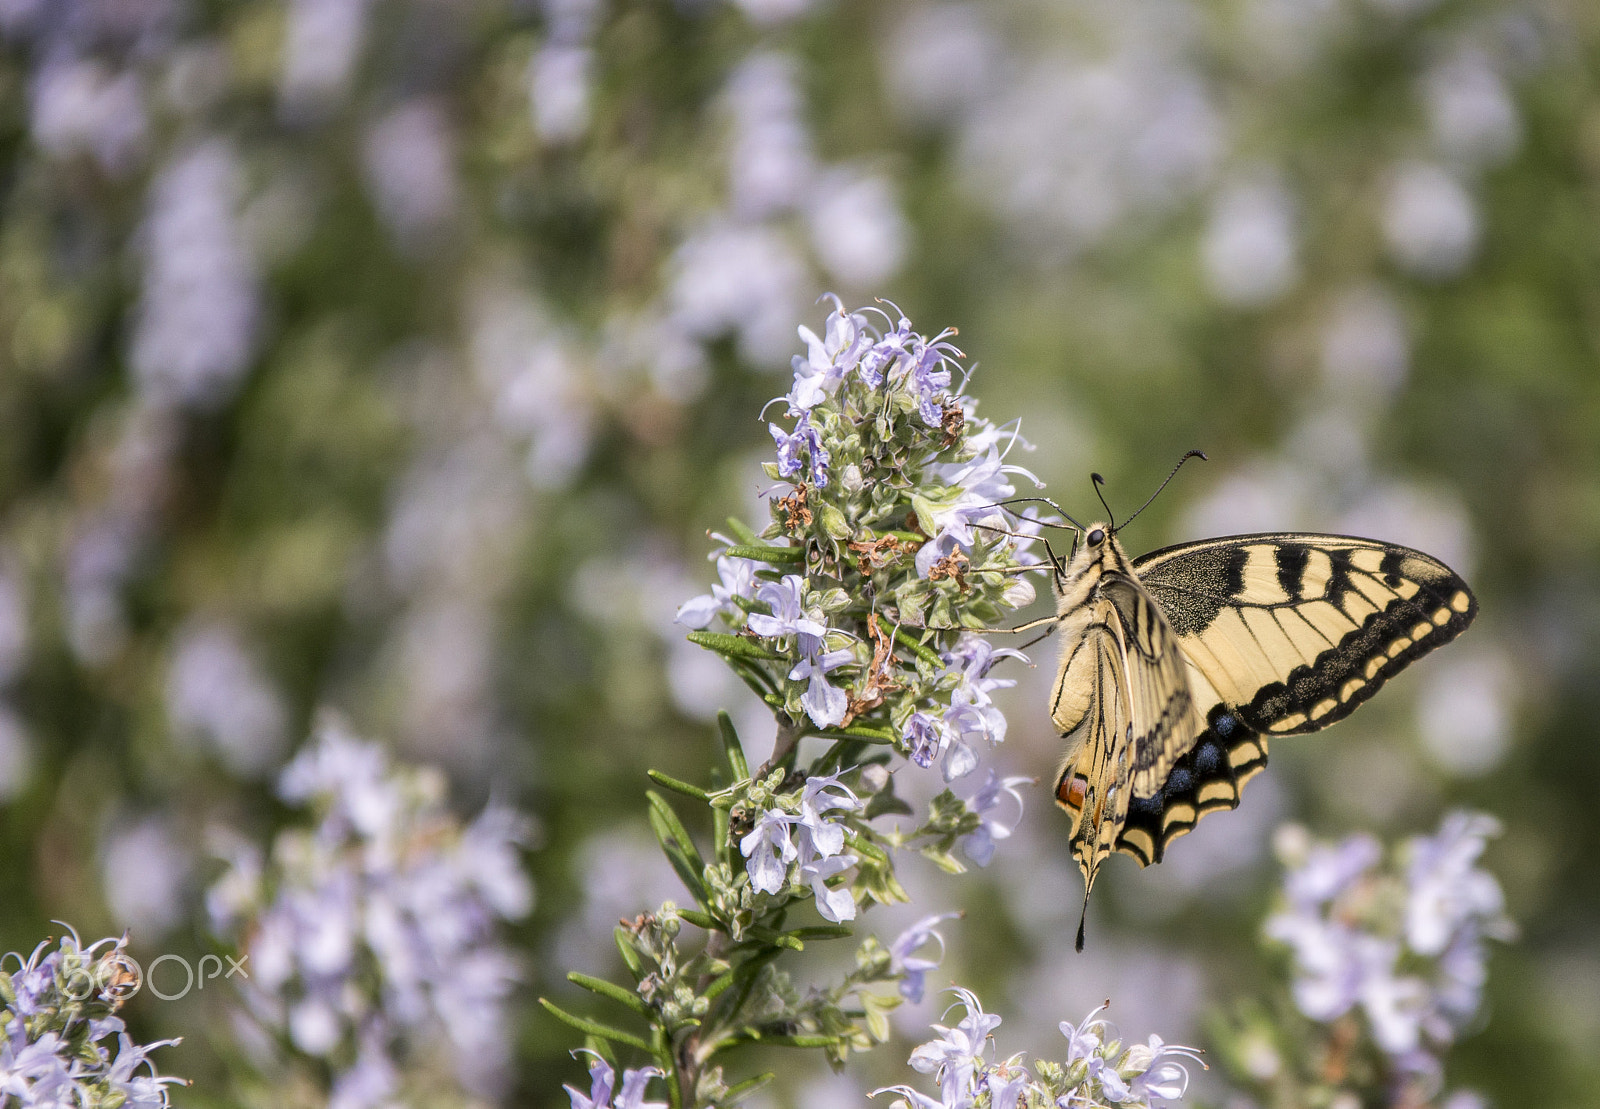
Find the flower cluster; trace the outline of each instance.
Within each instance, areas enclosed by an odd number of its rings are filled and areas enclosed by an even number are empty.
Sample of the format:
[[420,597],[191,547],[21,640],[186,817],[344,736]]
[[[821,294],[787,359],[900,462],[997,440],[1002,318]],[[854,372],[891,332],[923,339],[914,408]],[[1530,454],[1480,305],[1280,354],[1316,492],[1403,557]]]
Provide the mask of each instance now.
[[280,832],[267,860],[250,845],[230,845],[231,868],[207,895],[214,930],[228,939],[242,937],[253,968],[244,995],[255,1017],[306,1055],[326,1062],[334,1072],[333,1104],[351,1109],[389,1103],[405,1079],[398,1061],[402,1053],[423,1054],[441,1033],[454,1050],[458,1080],[470,1093],[492,1093],[502,1082],[508,1051],[504,1001],[518,974],[515,960],[493,940],[497,920],[523,917],[531,907],[532,892],[516,852],[528,833],[523,820],[507,809],[492,805],[471,824],[462,828],[444,805],[444,779],[435,772],[391,767],[384,751],[330,724],[283,770],[278,789],[285,802],[314,809],[317,825]]
[[1475,865],[1489,837],[1498,833],[1499,823],[1485,814],[1451,813],[1434,836],[1413,838],[1400,849],[1403,868],[1378,869],[1383,853],[1373,838],[1357,834],[1336,845],[1308,844],[1297,828],[1279,836],[1280,851],[1290,869],[1285,881],[1285,907],[1266,922],[1267,935],[1290,946],[1294,963],[1294,997],[1299,1011],[1316,1021],[1331,1022],[1359,1007],[1377,1046],[1404,1065],[1427,1068],[1425,1047],[1446,1047],[1477,1013],[1485,973],[1485,938],[1508,938],[1513,935],[1497,880]]
[[1477,1018],[1486,974],[1486,941],[1514,936],[1498,881],[1476,863],[1500,824],[1488,815],[1458,811],[1447,815],[1435,835],[1411,838],[1388,856],[1376,839],[1360,833],[1337,843],[1316,843],[1294,824],[1280,830],[1276,847],[1287,868],[1281,906],[1264,925],[1266,939],[1289,948],[1292,1007],[1310,1023],[1297,1024],[1265,1011],[1247,1011],[1227,1039],[1230,1065],[1248,1085],[1264,1084],[1291,1103],[1326,1099],[1340,1090],[1381,1091],[1390,1102],[1423,1105],[1438,1093],[1444,1076],[1440,1055]]
[[1021,1054],[993,1062],[991,1037],[1002,1018],[984,1012],[976,996],[966,989],[954,988],[966,1015],[952,1028],[934,1024],[937,1037],[913,1050],[909,1063],[917,1072],[933,1076],[940,1089],[936,1098],[905,1084],[881,1088],[872,1094],[899,1094],[898,1105],[915,1109],[969,1109],[983,1103],[992,1109],[1050,1106],[1095,1108],[1119,1106],[1153,1109],[1182,1098],[1188,1087],[1189,1075],[1185,1059],[1206,1067],[1195,1048],[1166,1044],[1154,1034],[1146,1044],[1123,1045],[1114,1027],[1094,1010],[1078,1026],[1064,1020],[1059,1026],[1069,1045],[1064,1062],[1041,1061],[1024,1068]]
[[856,905],[848,889],[830,889],[826,882],[858,863],[858,856],[842,853],[847,839],[844,825],[826,815],[834,810],[857,811],[863,807],[857,796],[834,775],[811,777],[793,802],[799,811],[791,813],[778,806],[762,811],[753,829],[740,840],[740,851],[748,859],[747,870],[754,889],[773,895],[787,886],[790,865],[796,868],[797,880],[811,887],[819,913],[835,923],[855,918]]
[[956,350],[946,332],[929,339],[878,309],[848,311],[835,299],[821,336],[801,327],[808,353],[794,357],[792,388],[778,400],[792,426],[769,425],[777,451],[767,475],[781,483],[769,496],[771,520],[759,535],[741,524],[715,555],[720,582],[679,609],[678,622],[697,630],[690,638],[720,653],[799,729],[848,729],[896,743],[922,767],[941,756],[947,782],[976,769],[975,741],[1001,742],[1006,728],[988,693],[1011,682],[986,677],[992,663],[1017,652],[997,651],[962,629],[987,627],[1034,598],[1032,585],[1015,574],[1039,561],[1029,550],[1039,522],[1006,509],[1017,474],[1037,482],[1026,470],[1005,460],[1012,450],[1029,448],[1014,427],[1001,428],[976,415],[976,402],[954,386]]
[[27,1107],[86,1106],[127,1106],[152,1109],[169,1105],[169,1086],[184,1080],[159,1075],[149,1057],[153,1050],[179,1041],[165,1040],[145,1045],[134,1044],[116,1011],[142,984],[138,966],[125,954],[126,939],[106,938],[84,948],[75,934],[68,934],[47,954],[48,942],[40,944],[26,959],[14,952],[5,957],[16,961],[16,969],[9,971],[0,963],[0,1105]]

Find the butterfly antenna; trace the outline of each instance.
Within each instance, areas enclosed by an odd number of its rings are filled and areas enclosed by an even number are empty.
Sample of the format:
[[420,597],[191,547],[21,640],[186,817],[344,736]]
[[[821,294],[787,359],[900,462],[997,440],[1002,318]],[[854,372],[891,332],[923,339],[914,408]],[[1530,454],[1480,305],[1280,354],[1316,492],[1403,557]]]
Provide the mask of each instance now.
[[[1048,506],[1063,517],[1072,526],[1080,531],[1084,530],[1083,525],[1050,499],[1042,497],[1019,497],[996,502],[996,506],[1007,507],[1015,504],[1034,503],[1041,503]],[[1054,524],[1047,521],[1039,520],[1040,525],[1061,527],[1065,525]]]
[[[1208,461],[1207,455],[1198,450],[1189,450],[1177,463],[1167,477],[1145,503],[1120,526],[1125,527],[1133,521],[1144,509],[1148,507],[1165,488],[1189,459],[1197,457],[1203,461]],[[1114,526],[1113,531],[1118,530]]]
[[1110,521],[1110,530],[1114,533],[1118,530],[1114,519],[1114,515],[1101,492],[1101,487],[1106,481],[1100,473],[1092,473],[1091,478],[1095,492],[1107,514],[1108,521]]

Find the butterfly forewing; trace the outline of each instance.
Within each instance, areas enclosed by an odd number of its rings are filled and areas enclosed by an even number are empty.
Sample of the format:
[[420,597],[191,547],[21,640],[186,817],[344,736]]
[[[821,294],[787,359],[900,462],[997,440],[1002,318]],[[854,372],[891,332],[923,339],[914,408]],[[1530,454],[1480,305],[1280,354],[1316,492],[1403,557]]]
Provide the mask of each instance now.
[[1269,734],[1309,733],[1345,717],[1411,661],[1461,634],[1476,614],[1476,601],[1463,580],[1437,559],[1407,548],[1353,537],[1287,533],[1222,538],[1168,548],[1136,559],[1133,566],[1145,588],[1163,609],[1189,660],[1247,728]]

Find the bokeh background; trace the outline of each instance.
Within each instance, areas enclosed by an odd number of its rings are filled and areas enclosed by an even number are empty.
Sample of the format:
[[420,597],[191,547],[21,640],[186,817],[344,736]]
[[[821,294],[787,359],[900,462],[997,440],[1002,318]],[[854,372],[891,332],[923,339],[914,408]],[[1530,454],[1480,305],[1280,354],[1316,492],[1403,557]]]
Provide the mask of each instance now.
[[[1198,536],[1290,528],[1353,532],[1418,545],[1467,575],[1483,603],[1475,629],[1328,735],[1280,742],[1237,813],[1210,819],[1152,871],[1114,864],[1100,882],[1085,955],[1070,952],[1081,886],[1043,789],[989,871],[957,878],[908,871],[914,907],[864,918],[885,935],[922,912],[964,907],[944,970],[1006,1016],[1005,1049],[1054,1054],[1056,1026],[1109,998],[1124,1032],[1196,1042],[1207,1011],[1264,988],[1256,935],[1276,882],[1271,829],[1293,818],[1319,834],[1420,832],[1461,803],[1496,813],[1507,829],[1489,855],[1523,934],[1491,961],[1488,1024],[1449,1057],[1451,1078],[1503,1104],[1600,1105],[1600,30],[1600,8],[1583,0],[1026,0],[971,2],[484,0],[0,0],[0,949],[29,949],[62,918],[92,937],[132,928],[135,955],[209,951],[199,899],[217,866],[204,847],[219,826],[261,839],[286,818],[270,782],[325,706],[409,759],[444,766],[463,814],[497,797],[531,814],[537,908],[514,935],[528,966],[517,1006],[517,1104],[564,1105],[574,1035],[528,1003],[541,992],[571,1002],[564,971],[613,969],[610,925],[676,892],[644,825],[644,766],[703,781],[717,707],[729,706],[760,754],[772,724],[714,658],[684,643],[673,610],[711,581],[705,534],[732,512],[762,520],[763,404],[787,390],[797,324],[821,325],[820,293],[893,298],[925,334],[957,325],[986,416],[1023,419],[1031,467],[1072,512],[1096,513],[1087,471],[1104,472],[1113,508],[1131,512],[1185,449],[1207,451],[1122,538],[1135,551]],[[162,1067],[197,1079],[180,1103],[227,1104],[235,1055],[217,991],[131,1007],[143,1037],[185,1035]],[[1043,708],[1050,650],[1011,693],[1003,772],[1047,775],[1056,762]],[[840,1076],[794,1064],[768,1105],[832,1106],[906,1074],[900,1044]],[[908,1038],[944,1005],[931,998],[899,1023]]]

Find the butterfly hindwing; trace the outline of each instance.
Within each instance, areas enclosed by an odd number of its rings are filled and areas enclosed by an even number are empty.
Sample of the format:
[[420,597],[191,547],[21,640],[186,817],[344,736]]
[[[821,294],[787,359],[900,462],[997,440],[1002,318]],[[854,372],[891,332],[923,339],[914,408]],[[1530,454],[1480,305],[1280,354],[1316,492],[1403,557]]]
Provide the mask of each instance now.
[[1116,849],[1133,857],[1141,867],[1161,862],[1171,841],[1189,832],[1204,815],[1237,807],[1245,783],[1267,766],[1267,738],[1248,728],[1223,706],[1215,705],[1208,714],[1206,726],[1191,748],[1175,760],[1161,791],[1147,798],[1135,798],[1131,803]]
[[1245,727],[1268,735],[1315,731],[1345,717],[1414,659],[1461,634],[1476,614],[1476,600],[1462,578],[1433,557],[1396,545],[1343,536],[1285,533],[1214,539],[1167,548],[1136,559],[1132,565],[1142,584],[1164,611],[1186,655]]

